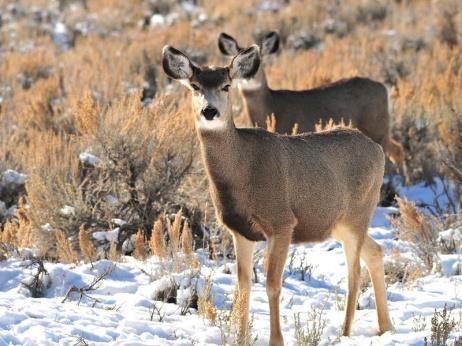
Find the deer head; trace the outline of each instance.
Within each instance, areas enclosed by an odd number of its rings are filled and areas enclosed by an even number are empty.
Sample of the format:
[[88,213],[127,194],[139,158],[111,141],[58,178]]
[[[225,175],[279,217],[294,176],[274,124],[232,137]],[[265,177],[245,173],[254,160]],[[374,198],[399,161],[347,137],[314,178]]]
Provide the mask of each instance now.
[[229,65],[224,67],[216,67],[212,66],[204,67],[200,67],[192,63],[190,59],[182,52],[170,46],[165,46],[163,50],[163,68],[166,74],[171,78],[179,81],[191,91],[192,95],[192,104],[195,117],[196,125],[198,129],[224,129],[228,126],[234,126],[231,111],[231,104],[229,100],[229,90],[234,80],[243,80],[251,78],[257,73],[260,63],[260,51],[258,45],[253,45],[248,48],[237,52]]

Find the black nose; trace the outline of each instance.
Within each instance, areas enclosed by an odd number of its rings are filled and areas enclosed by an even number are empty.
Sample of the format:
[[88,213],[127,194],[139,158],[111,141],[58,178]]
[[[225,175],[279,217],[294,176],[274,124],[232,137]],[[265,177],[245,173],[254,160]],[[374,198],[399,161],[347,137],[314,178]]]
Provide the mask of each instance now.
[[202,111],[202,115],[208,120],[213,120],[215,116],[218,116],[218,110],[215,108],[211,106],[206,106]]

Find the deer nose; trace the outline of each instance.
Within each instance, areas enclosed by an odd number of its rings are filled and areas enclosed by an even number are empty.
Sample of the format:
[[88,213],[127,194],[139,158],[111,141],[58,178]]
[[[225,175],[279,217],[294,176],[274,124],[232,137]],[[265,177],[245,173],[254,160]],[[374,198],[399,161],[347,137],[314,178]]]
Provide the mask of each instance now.
[[218,111],[215,107],[209,106],[208,106],[204,108],[201,113],[207,120],[213,120],[216,115],[217,117],[219,113]]

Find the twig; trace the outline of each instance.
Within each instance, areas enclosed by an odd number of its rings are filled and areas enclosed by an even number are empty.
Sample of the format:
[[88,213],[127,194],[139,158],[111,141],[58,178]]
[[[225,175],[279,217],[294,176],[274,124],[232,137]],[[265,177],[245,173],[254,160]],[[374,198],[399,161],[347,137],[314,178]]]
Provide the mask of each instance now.
[[78,293],[78,300],[77,305],[79,305],[83,297],[85,297],[93,302],[92,307],[101,301],[91,296],[87,292],[93,291],[99,288],[103,279],[110,275],[114,269],[115,265],[107,267],[105,271],[99,275],[95,277],[91,283],[88,286],[80,287],[73,286],[69,288],[62,302],[63,303],[70,298],[72,293]]
[[154,315],[155,314],[159,315],[158,316],[158,322],[163,322],[164,319],[166,314],[165,311],[162,315],[161,312],[163,305],[159,308],[157,306],[156,302],[154,302],[150,311],[150,320],[153,321]]
[[71,346],[89,346],[89,345],[85,339],[83,337],[79,336],[77,337],[75,338],[77,338],[76,343],[75,343]]
[[34,258],[28,265],[28,268],[32,266],[37,265],[37,271],[35,275],[34,274],[30,283],[22,281],[21,284],[29,290],[33,298],[38,298],[43,296],[44,292],[47,287],[43,284],[43,277],[49,275],[48,271],[45,268],[42,260]]

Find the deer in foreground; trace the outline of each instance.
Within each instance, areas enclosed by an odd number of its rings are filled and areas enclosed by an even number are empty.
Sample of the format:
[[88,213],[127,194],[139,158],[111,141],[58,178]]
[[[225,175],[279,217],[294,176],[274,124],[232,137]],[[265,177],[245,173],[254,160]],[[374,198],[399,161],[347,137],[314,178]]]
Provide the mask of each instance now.
[[282,275],[290,243],[320,242],[332,237],[341,242],[345,253],[348,270],[348,290],[343,332],[347,337],[350,333],[357,301],[360,272],[360,258],[366,263],[374,287],[380,334],[392,329],[388,313],[382,254],[381,247],[367,234],[369,222],[378,201],[384,169],[384,155],[381,147],[356,129],[344,128],[292,136],[273,133],[257,128],[236,128],[233,120],[229,91],[233,81],[252,78],[258,71],[260,63],[259,46],[253,45],[247,49],[239,52],[227,67],[200,67],[193,64],[187,56],[175,48],[166,45],[163,50],[163,69],[170,78],[178,80],[192,92],[192,107],[203,160],[209,181],[211,195],[218,218],[232,233],[237,262],[237,281],[235,297],[239,311],[237,325],[240,342],[246,339],[254,248],[257,241],[267,241],[267,251],[268,257],[266,286],[270,311],[270,345],[283,345],[283,338],[280,327],[279,304],[282,282]]
[[[315,131],[315,125],[321,121],[326,124],[330,118],[336,123],[343,121],[358,129],[381,146],[389,158],[398,169],[399,173],[406,178],[407,174],[404,159],[404,151],[402,145],[391,138],[390,127],[390,117],[388,109],[388,95],[385,86],[381,83],[365,78],[358,77],[340,80],[317,88],[297,91],[293,90],[273,90],[268,85],[263,65],[252,79],[239,83],[240,91],[251,122],[260,126],[264,125],[268,116],[274,115],[276,122],[276,132],[283,133],[291,133],[294,125],[298,124],[298,132]],[[229,35],[221,33],[218,39],[218,45],[220,50],[224,55],[233,57],[242,50],[235,39]],[[263,59],[277,52],[279,48],[279,35],[273,31],[268,34],[263,38],[260,46]]]

